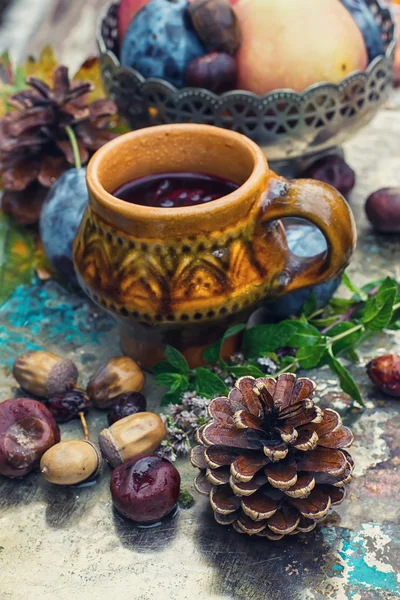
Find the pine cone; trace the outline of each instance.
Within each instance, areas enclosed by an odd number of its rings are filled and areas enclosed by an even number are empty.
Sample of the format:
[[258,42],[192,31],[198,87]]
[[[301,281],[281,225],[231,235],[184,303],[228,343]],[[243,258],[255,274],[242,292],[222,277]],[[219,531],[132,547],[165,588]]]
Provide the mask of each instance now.
[[20,192],[37,180],[43,187],[50,187],[69,166],[74,164],[72,148],[65,129],[67,125],[72,127],[77,138],[82,164],[86,163],[91,153],[116,136],[108,128],[111,119],[117,112],[115,104],[107,99],[96,100],[88,105],[86,97],[93,87],[90,82],[70,82],[67,67],[59,66],[54,71],[52,88],[39,79],[30,76],[27,80],[30,88],[16,93],[7,101],[15,110],[8,112],[0,122],[0,172],[4,189]]
[[354,465],[352,458],[346,450],[354,440],[350,430],[342,425],[342,419],[336,411],[318,408],[312,400],[316,386],[309,378],[298,378],[293,374],[282,374],[277,379],[241,377],[227,397],[215,398],[208,407],[211,420],[197,430],[196,439],[200,445],[192,449],[190,462],[201,470],[194,483],[198,492],[209,496],[216,521],[224,525],[232,525],[238,532],[265,537],[271,540],[279,540],[285,535],[311,531],[317,523],[325,518],[331,506],[341,503],[345,496],[345,485],[350,482]]

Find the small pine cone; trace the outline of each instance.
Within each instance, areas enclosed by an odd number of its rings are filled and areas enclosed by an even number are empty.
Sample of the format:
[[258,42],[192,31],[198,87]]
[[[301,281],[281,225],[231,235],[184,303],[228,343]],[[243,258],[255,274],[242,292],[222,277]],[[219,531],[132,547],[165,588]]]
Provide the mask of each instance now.
[[232,525],[238,532],[265,537],[271,540],[279,540],[285,535],[311,531],[317,523],[325,518],[331,506],[341,503],[345,496],[345,485],[350,482],[354,465],[352,458],[346,450],[354,440],[350,430],[343,426],[340,415],[334,410],[317,408],[312,400],[316,386],[309,378],[298,378],[293,374],[282,374],[277,379],[245,377],[239,379],[227,397],[216,398],[209,405],[210,421],[197,430],[196,437],[199,444],[191,450],[191,463],[201,470],[194,483],[198,492],[209,496],[216,521],[224,525]]

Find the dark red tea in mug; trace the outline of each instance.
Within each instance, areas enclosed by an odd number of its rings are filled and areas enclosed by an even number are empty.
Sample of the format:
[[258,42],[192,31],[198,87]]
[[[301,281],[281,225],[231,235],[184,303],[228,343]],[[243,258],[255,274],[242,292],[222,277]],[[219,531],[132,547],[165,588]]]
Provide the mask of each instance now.
[[239,186],[233,182],[219,177],[193,172],[170,172],[150,175],[133,180],[125,184],[113,192],[114,196],[127,202],[144,206],[166,208],[185,207],[197,205],[209,202],[227,195],[236,190]]

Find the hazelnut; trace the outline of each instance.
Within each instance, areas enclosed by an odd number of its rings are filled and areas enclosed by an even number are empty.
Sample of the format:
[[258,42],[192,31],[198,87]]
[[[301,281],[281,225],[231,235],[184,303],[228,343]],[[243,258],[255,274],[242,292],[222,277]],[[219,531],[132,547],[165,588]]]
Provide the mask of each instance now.
[[78,379],[78,370],[74,363],[70,360],[46,351],[26,352],[19,356],[14,363],[13,368],[13,374],[16,380],[22,389],[36,396],[44,398],[48,398],[67,391],[73,388]]
[[154,523],[166,516],[174,509],[178,500],[180,488],[180,475],[176,468],[167,459],[156,456],[147,455],[134,458],[117,467],[113,472],[111,483],[111,491],[113,503],[116,510],[125,517],[141,523]]
[[87,392],[90,398],[97,408],[108,408],[112,406],[114,398],[124,392],[140,392],[143,388],[145,381],[145,376],[139,365],[129,357],[122,356],[112,358],[102,365],[93,376],[89,382],[87,388]]
[[0,474],[12,478],[22,477],[37,467],[41,457],[49,448],[60,441],[60,430],[49,410],[40,402],[26,398],[10,399],[0,403]]
[[383,188],[375,192],[369,196],[366,202],[365,209],[367,217],[371,224],[377,231],[389,233],[396,233],[400,232],[400,186],[393,188]]
[[131,415],[117,421],[107,429],[101,431],[99,437],[99,443],[103,455],[110,464],[114,467],[140,454],[150,453],[157,449],[166,436],[167,432],[165,425],[160,416],[154,413],[148,412],[143,412]]
[[388,354],[376,358],[369,362],[367,366],[367,373],[372,382],[384,393],[396,397],[400,397],[400,355]]
[[45,479],[51,483],[59,485],[73,485],[81,483],[98,475],[101,470],[103,460],[99,448],[94,444],[87,440],[73,440],[58,443],[48,450],[42,457],[40,463],[40,468]]
[[111,409],[107,416],[109,425],[110,425],[123,418],[132,414],[146,411],[146,399],[144,395],[139,392],[126,392],[113,398],[113,404]]
[[237,64],[235,58],[225,53],[219,53],[215,52],[192,60],[188,65],[185,74],[185,81],[188,86],[205,88],[215,93],[222,93],[236,88],[237,72]]
[[191,19],[196,32],[204,44],[208,51],[219,51],[234,55],[240,47],[242,39],[240,25],[236,14],[229,1],[230,0],[195,0],[190,3],[188,8]]

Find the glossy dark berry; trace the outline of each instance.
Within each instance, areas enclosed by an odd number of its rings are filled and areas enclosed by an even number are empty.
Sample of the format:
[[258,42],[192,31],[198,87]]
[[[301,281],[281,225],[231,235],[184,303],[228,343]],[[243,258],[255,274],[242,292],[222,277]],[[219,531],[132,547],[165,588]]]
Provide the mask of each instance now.
[[378,231],[389,233],[400,233],[400,187],[396,188],[385,188],[378,190],[369,196],[366,202],[365,208],[368,219],[374,228]]
[[343,158],[337,155],[331,155],[322,158],[314,163],[302,176],[305,178],[309,178],[321,181],[330,185],[337,189],[342,195],[346,197],[354,187],[356,180],[355,172],[353,170],[346,162]]
[[136,413],[146,411],[146,399],[144,395],[139,392],[125,392],[112,399],[113,404],[111,409],[107,416],[109,425],[110,425],[123,418]]
[[87,413],[91,405],[90,400],[78,391],[71,391],[51,397],[47,400],[46,404],[49,410],[57,422],[63,423],[79,417],[78,416],[79,412]]
[[185,81],[188,86],[205,88],[215,93],[222,93],[236,88],[237,70],[237,64],[236,59],[228,54],[224,53],[213,52],[213,53],[197,58],[190,62],[185,73]]
[[111,483],[111,491],[113,503],[117,511],[125,517],[141,523],[154,523],[166,516],[173,510],[178,500],[180,489],[180,474],[171,462],[164,458],[152,455],[142,455],[134,458],[120,465],[113,471]]

